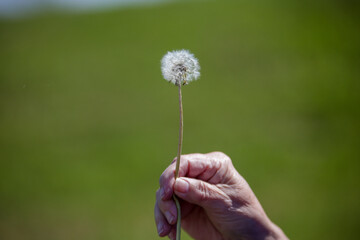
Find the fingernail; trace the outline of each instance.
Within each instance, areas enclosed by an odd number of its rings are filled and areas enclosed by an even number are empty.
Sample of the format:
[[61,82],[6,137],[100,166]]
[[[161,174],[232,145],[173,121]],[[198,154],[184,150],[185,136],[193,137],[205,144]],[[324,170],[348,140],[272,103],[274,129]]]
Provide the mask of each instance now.
[[189,183],[186,181],[180,178],[178,178],[178,180],[177,178],[174,186],[175,190],[181,193],[187,193],[189,189]]
[[163,199],[165,196],[165,192],[163,188],[161,188],[160,191],[160,197]]
[[164,229],[164,225],[161,221],[157,226],[158,234],[161,235],[163,233]]
[[174,224],[175,220],[175,217],[168,211],[166,211],[165,214],[166,219],[167,219],[170,224]]
[[175,239],[175,234],[172,232],[170,232],[169,237],[171,240]]

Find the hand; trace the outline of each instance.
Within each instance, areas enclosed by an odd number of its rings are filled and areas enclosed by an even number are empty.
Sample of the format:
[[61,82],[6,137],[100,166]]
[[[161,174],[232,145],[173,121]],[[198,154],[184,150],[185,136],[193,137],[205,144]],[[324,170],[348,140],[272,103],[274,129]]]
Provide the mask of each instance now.
[[172,163],[162,174],[160,178],[160,188],[156,191],[155,218],[159,236],[169,236],[170,239],[175,239],[177,212],[175,204],[171,195],[176,194],[180,199],[182,214],[182,227],[190,236],[197,240],[264,239],[287,239],[279,227],[273,224],[266,215],[259,202],[244,178],[239,175],[228,156],[219,152],[205,154],[190,154],[181,156],[181,162],[179,172],[179,178],[175,181],[174,177],[176,158]]

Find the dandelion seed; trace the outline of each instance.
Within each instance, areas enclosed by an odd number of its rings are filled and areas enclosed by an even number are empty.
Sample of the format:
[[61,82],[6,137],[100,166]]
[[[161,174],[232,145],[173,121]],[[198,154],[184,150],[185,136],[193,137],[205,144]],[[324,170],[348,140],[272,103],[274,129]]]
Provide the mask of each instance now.
[[161,63],[161,68],[164,79],[176,85],[180,85],[178,84],[184,85],[190,82],[198,79],[200,75],[200,66],[197,59],[194,56],[194,55],[187,50],[174,50],[176,51],[169,52],[162,58]]

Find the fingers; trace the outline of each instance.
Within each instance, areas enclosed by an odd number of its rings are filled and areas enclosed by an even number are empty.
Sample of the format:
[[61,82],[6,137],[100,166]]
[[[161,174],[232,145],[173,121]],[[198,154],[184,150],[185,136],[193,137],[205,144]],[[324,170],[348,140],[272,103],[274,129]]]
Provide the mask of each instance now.
[[172,226],[168,224],[164,216],[161,212],[157,204],[155,204],[154,213],[156,226],[157,226],[158,235],[162,237],[163,237],[169,234],[171,230]]
[[170,240],[176,240],[176,228],[177,227],[173,226],[168,236]]
[[[175,240],[176,236],[177,209],[175,203],[172,199],[163,201],[160,196],[160,192],[161,191],[157,190],[156,195],[156,201],[154,210],[155,218],[158,234],[162,237],[168,235],[169,238]],[[194,205],[180,200],[182,215],[182,217],[186,217],[190,213],[194,207]]]
[[225,206],[231,202],[230,197],[228,196],[216,186],[201,180],[190,178],[181,177],[176,180],[174,187],[175,194],[182,199],[188,202],[193,204],[198,205],[206,209],[210,208],[218,208],[222,206]]
[[159,183],[160,185],[160,196],[162,200],[169,200],[172,198],[173,192],[173,186],[175,181],[174,177],[175,171],[175,163],[177,163],[173,161],[171,165],[164,170],[164,171],[160,177]]
[[155,215],[155,219],[159,236],[164,236],[168,235],[171,240],[175,237],[176,228],[175,226],[177,215],[176,207],[172,197],[174,193],[184,200],[181,204],[182,206],[182,217],[186,217],[196,205],[206,208],[225,206],[217,203],[229,200],[227,195],[219,189],[214,184],[223,183],[224,179],[228,179],[227,175],[231,176],[229,170],[232,165],[230,158],[223,153],[215,152],[206,154],[194,154],[182,155],[179,172],[180,178],[175,181],[175,174],[176,158],[162,174],[160,178],[160,187],[156,194]]
[[177,215],[177,211],[176,206],[173,200],[172,199],[168,200],[162,200],[160,195],[160,191],[158,190],[156,194],[156,204],[158,205],[159,209],[166,219],[169,224],[174,224],[176,223]]
[[156,201],[154,211],[156,225],[159,236],[163,237],[168,235],[171,240],[174,235],[175,237],[174,232],[175,231],[174,227],[177,219],[177,213],[176,206],[173,200],[172,199],[163,201],[161,198],[159,188],[156,193]]
[[[180,177],[184,176],[192,178],[196,178],[204,181],[208,181],[215,184],[220,182],[223,180],[229,166],[230,164],[232,167],[230,158],[224,154],[219,152],[212,152],[214,153],[202,154],[190,154],[181,156],[181,160],[179,172]],[[162,200],[170,200],[173,194],[173,188],[175,181],[174,175],[175,173],[176,159],[174,159],[170,166],[163,172],[160,178],[160,195]]]

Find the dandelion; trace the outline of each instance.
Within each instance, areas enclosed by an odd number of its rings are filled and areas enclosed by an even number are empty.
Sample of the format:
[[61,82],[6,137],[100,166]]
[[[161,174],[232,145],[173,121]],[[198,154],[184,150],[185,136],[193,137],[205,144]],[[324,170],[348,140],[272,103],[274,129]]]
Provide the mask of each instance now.
[[185,85],[194,80],[198,79],[200,75],[200,67],[198,61],[194,56],[194,55],[187,50],[179,50],[175,51],[169,52],[162,58],[161,64],[161,68],[164,79],[176,85]]
[[[161,59],[161,68],[164,79],[172,83],[178,87],[179,99],[180,122],[179,131],[179,137],[178,150],[176,162],[175,179],[179,176],[179,170],[181,154],[183,138],[183,114],[182,99],[181,86],[185,85],[194,80],[198,79],[200,75],[200,67],[198,61],[194,56],[194,55],[187,50],[179,50],[175,51],[169,52]],[[174,200],[176,204],[177,210],[177,221],[176,236],[176,240],[180,240],[181,228],[181,210],[179,201],[175,195],[173,195]]]

